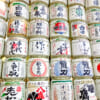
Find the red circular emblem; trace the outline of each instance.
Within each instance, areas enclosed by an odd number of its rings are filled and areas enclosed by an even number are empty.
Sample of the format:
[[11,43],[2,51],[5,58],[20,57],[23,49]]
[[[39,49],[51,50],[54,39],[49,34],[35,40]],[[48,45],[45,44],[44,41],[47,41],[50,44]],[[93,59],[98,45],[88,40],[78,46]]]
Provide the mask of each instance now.
[[[37,77],[45,76],[45,75],[47,71],[47,66],[45,62],[46,61],[44,61],[41,59],[35,59],[31,64],[30,68],[30,72],[32,76]],[[34,66],[37,61],[39,61],[44,65],[44,69],[45,69],[43,73],[40,75],[35,74],[32,70]]]

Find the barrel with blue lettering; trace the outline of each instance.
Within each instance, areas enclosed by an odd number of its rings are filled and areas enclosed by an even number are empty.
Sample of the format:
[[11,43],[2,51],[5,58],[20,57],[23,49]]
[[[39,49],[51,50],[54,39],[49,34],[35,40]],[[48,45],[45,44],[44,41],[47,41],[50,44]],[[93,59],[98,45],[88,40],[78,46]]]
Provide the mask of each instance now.
[[29,38],[38,37],[50,38],[49,37],[49,23],[47,21],[39,19],[34,20],[30,21],[30,25],[29,29],[30,31],[28,35]]
[[33,2],[31,5],[31,9],[30,18],[31,20],[36,19],[40,19],[44,20],[49,21],[49,12],[48,5],[45,4],[45,3],[37,1],[38,2]]
[[79,5],[71,5],[73,6],[69,6],[69,21],[74,21],[78,20],[79,22],[79,20],[84,21],[86,21],[85,8],[83,6]]
[[71,79],[72,75],[71,61],[71,59],[66,57],[57,57],[55,58],[51,58],[51,78],[54,79]]
[[76,38],[85,38],[89,39],[88,25],[87,24],[85,21],[79,21],[81,20],[77,21],[74,21],[70,22],[71,36],[73,39]]
[[49,44],[49,40],[45,38],[35,37],[36,38],[31,38],[29,41],[29,55],[30,57],[37,56],[45,57],[49,57],[50,53],[50,51],[49,47],[50,49]]
[[73,58],[72,61],[72,65],[73,77],[77,79],[81,78],[80,79],[84,78],[88,79],[86,78],[92,78],[94,76],[92,63],[90,58],[87,58],[83,57],[85,58],[81,57],[79,58]]
[[57,2],[50,5],[50,20],[58,19],[62,19],[67,21],[68,19],[68,10],[65,4]]
[[29,8],[27,4],[21,1],[14,1],[10,4],[9,11],[9,18],[13,18],[18,17],[25,18],[23,19],[29,20]]

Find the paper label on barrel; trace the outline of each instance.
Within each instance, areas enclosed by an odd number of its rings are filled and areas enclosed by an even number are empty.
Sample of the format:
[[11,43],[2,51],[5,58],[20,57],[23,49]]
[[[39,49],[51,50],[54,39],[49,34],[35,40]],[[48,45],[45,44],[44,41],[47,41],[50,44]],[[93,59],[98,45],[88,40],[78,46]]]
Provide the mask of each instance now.
[[[41,82],[37,81],[31,83],[27,83],[30,84],[30,85],[33,84],[32,86],[27,88],[27,97],[26,98],[27,98],[27,100],[31,100],[32,99],[32,100],[49,100],[49,86],[48,85],[45,85],[45,83],[44,83],[45,81],[44,81],[43,82],[41,81]],[[47,84],[47,83],[46,84]]]
[[34,59],[30,59],[28,65],[28,77],[49,77],[49,60],[44,58],[32,58]]
[[3,36],[4,37],[6,33],[7,27],[7,23],[3,20],[0,19],[0,36]]
[[51,37],[56,36],[65,36],[69,37],[69,26],[67,22],[62,20],[54,20],[56,21],[51,21],[50,26],[50,35]]
[[26,19],[29,19],[29,15],[28,8],[26,4],[21,2],[15,2],[11,4],[10,7],[9,14],[9,18],[18,17],[22,17]]
[[51,92],[52,98],[51,96],[52,100],[73,100],[73,87],[72,82],[68,81],[70,82],[66,81],[52,81],[51,86]]
[[80,76],[86,76],[84,77],[88,76],[92,77],[93,75],[93,71],[91,61],[90,59],[73,59],[72,62],[73,75],[74,77],[78,76],[82,77]]
[[78,4],[76,3],[84,5],[85,4],[85,0],[68,0],[68,5],[74,4]]
[[2,1],[0,1],[0,16],[6,19],[7,18],[8,10],[6,3]]
[[32,3],[31,12],[31,19],[37,18],[41,18],[47,20],[49,20],[49,12],[48,8],[45,4],[41,3],[34,3],[33,5]]
[[5,86],[1,87],[1,92],[2,90],[1,95],[1,99],[4,100],[25,100],[25,88],[23,86],[17,85],[19,86]]
[[92,9],[86,11],[87,23],[89,24],[96,23],[100,23],[100,9],[96,8]]
[[65,55],[70,56],[71,54],[70,45],[70,41],[65,39],[63,40],[57,39],[55,39],[51,41],[51,55],[55,56],[58,55]]
[[50,7],[50,19],[61,18],[66,19],[64,20],[68,20],[68,16],[67,11],[68,13],[67,8],[65,5],[58,3],[54,3],[56,4],[52,4]]
[[39,38],[33,38],[35,39],[31,39],[29,45],[29,55],[42,55],[49,56],[49,41],[47,39]]
[[11,39],[10,41],[10,39],[6,42],[6,46],[5,55],[21,55],[26,56],[27,54],[27,49],[28,45],[27,47],[28,43],[27,45],[27,40],[23,38],[21,39],[17,38],[15,39]]
[[50,3],[58,2],[62,2],[66,4],[67,4],[67,0],[50,0]]
[[100,59],[93,59],[93,63],[94,71],[95,76],[100,76]]
[[85,15],[85,11],[84,7],[79,5],[77,5],[69,7],[69,17],[70,15],[69,20],[85,20],[86,19]]
[[99,39],[100,37],[100,24],[94,24],[89,26],[89,31],[91,39]]
[[33,20],[30,24],[30,32],[29,36],[31,36],[38,35],[36,36],[40,35],[38,36],[44,36],[49,37],[49,25],[47,21],[41,20]]
[[20,34],[27,35],[27,22],[23,20],[20,20],[16,19],[12,21],[9,21],[8,30],[8,34],[11,34],[9,35],[14,34]]
[[25,78],[26,72],[26,67],[25,62],[21,61],[7,61],[9,62],[5,62],[3,68],[2,77],[5,78]]
[[68,76],[68,77],[72,76],[71,67],[71,60],[70,59],[62,58],[52,58],[51,61],[51,76],[57,76],[55,77],[64,76]]
[[[77,40],[72,40],[72,52],[73,56],[91,56],[91,50],[89,41],[85,39],[81,39]],[[77,52],[76,53],[76,51],[77,51]]]
[[[87,80],[81,80],[83,81],[79,80],[75,80],[75,86],[74,84],[75,92],[75,99],[78,100],[84,100],[82,99],[87,100],[97,100],[95,93],[95,89],[94,82],[93,81],[89,82],[88,78]],[[83,82],[81,85],[80,82]],[[86,82],[88,83],[83,83]]]
[[86,0],[86,8],[93,7],[100,7],[100,0],[90,0],[92,1]]
[[82,36],[85,37],[89,37],[88,31],[88,27],[86,23],[85,22],[77,21],[76,22],[72,22],[71,25],[71,33],[72,37],[78,37]]
[[95,57],[99,57],[100,55],[100,40],[95,40],[91,41],[92,56]]

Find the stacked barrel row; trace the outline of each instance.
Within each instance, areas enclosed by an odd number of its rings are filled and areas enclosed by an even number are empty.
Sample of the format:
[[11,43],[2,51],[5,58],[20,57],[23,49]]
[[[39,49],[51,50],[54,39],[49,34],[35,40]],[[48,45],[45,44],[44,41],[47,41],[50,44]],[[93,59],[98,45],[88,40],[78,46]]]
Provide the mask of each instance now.
[[[27,99],[28,100],[35,99],[37,98],[38,100],[43,99],[49,99],[49,22],[49,10],[48,6],[49,2],[50,1],[46,2],[43,0],[39,1],[35,0],[31,0],[30,6],[29,4],[29,0],[10,0],[9,8],[8,21],[8,27],[6,40],[5,45],[5,50],[4,52],[5,58],[3,58],[4,62],[3,63],[2,74],[2,78],[3,82],[1,82],[1,89],[0,93],[2,90],[1,96],[1,100],[8,99],[6,100],[14,99],[19,100],[23,100]],[[25,85],[27,82],[27,86]],[[30,14],[30,18],[29,16]],[[26,90],[26,94],[25,92]]]
[[[15,100],[13,99],[20,100],[25,100],[25,81],[24,81],[26,77],[26,59],[28,52],[28,30],[29,12],[29,1],[27,0],[15,1],[17,0],[10,0],[9,6],[6,8],[9,9],[8,18],[8,22],[7,35],[5,39],[5,47],[4,54],[5,58],[3,58],[2,76],[1,89],[2,92],[0,94],[1,100]],[[4,6],[3,4],[2,6]]]
[[49,70],[49,57],[50,53],[49,36],[49,9],[48,4],[49,6],[49,0],[31,0],[31,4],[30,19],[30,24],[29,29],[30,31],[28,36],[29,38],[29,57],[27,67],[27,88],[26,99],[29,100],[49,100],[50,96],[49,93],[49,81],[50,77]]
[[6,38],[7,28],[8,12],[8,10],[9,0],[0,0],[0,100],[1,100],[1,93],[2,95],[1,90],[3,87],[1,89],[1,83],[2,79],[1,81],[2,67],[2,59],[4,56],[4,39]]
[[[1,15],[0,16],[1,24],[0,28],[1,32],[1,53],[1,58],[3,58],[3,63],[2,73],[2,78],[0,94],[1,100],[26,100],[24,99],[31,100],[50,100],[49,89],[49,80],[50,78],[49,69],[51,69],[51,100],[95,100],[100,99],[99,90],[100,92],[100,71],[99,48],[99,44],[100,20],[99,16],[100,12],[99,10],[100,4],[99,0],[91,0],[91,2],[87,2],[90,0],[51,0],[50,3],[50,31],[51,53],[51,68],[49,68],[49,57],[50,53],[49,36],[49,7],[48,9],[49,1],[47,0],[30,0],[30,4],[28,0],[10,0],[10,5],[7,0],[0,0],[1,5],[0,11]],[[8,19],[8,24],[7,37],[5,36],[6,30],[6,23],[7,17]],[[9,10],[8,17],[6,16],[8,9],[7,5],[9,5]],[[93,75],[96,80],[96,88],[95,87],[95,82],[94,84]],[[4,37],[5,39],[5,50],[3,49],[4,43]],[[97,98],[94,90],[97,89]],[[91,49],[92,47],[92,61],[91,59]],[[88,29],[87,22],[89,26],[89,32]],[[85,7],[87,12],[85,14]],[[90,39],[91,41],[91,47],[90,45]],[[92,62],[93,60],[93,68],[92,66]],[[24,93],[26,89],[26,94]],[[26,87],[25,82],[27,85]],[[86,3],[86,7],[85,6]]]
[[1,65],[2,67],[2,58],[4,55],[4,40],[6,36],[7,29],[7,25],[8,13],[8,8],[9,0],[0,0],[0,6],[1,4],[0,9],[0,79],[1,77],[1,71],[2,73],[1,69],[2,71]]
[[99,90],[100,86],[100,0],[91,0],[90,2],[87,0],[86,1],[86,15],[88,26],[89,31],[90,35],[91,46],[92,60],[94,72],[94,77],[96,84],[96,91],[97,89],[96,94],[97,92],[97,98],[100,99],[100,93],[99,95],[100,89]]
[[51,0],[50,3],[50,8],[49,6],[50,12],[50,34],[51,50],[51,100],[72,100],[74,99],[73,92],[73,88],[71,66],[71,42],[69,30],[68,13],[67,0]]
[[[51,48],[51,79],[52,77],[51,86],[52,100],[59,100],[59,98],[66,100],[66,99],[71,100],[74,98],[75,98],[75,100],[91,99],[96,100],[95,83],[93,79],[92,79],[94,75],[93,70],[91,56],[91,48],[89,39],[90,39],[89,35],[85,9],[85,0],[68,0],[68,11],[66,9],[66,1],[62,0],[54,0],[50,5],[50,28]],[[74,89],[73,87],[71,78],[72,76],[73,73],[74,83]],[[69,12],[69,15],[67,16],[65,15],[67,15],[66,11]],[[98,0],[94,0],[95,3]],[[68,24],[70,27],[70,29],[69,30]],[[71,47],[70,44],[70,39],[71,41]],[[68,16],[69,16],[69,22],[68,20]],[[69,78],[70,80],[68,80],[68,76]],[[64,7],[65,4],[65,9]],[[88,89],[91,88],[90,90]],[[58,95],[61,94],[63,95]],[[67,19],[67,23],[66,21]],[[72,51],[71,49],[72,47]],[[67,90],[67,94],[66,92]]]
[[[76,1],[78,0],[76,0],[73,2],[74,3],[69,5],[69,18],[71,31],[69,32],[71,32],[72,44],[72,69],[74,81],[74,92],[75,100],[88,99],[92,100],[90,99],[96,100],[95,84],[93,79],[91,78],[94,76],[93,71],[91,59],[91,50],[89,38],[88,27],[86,20],[88,19],[86,19],[85,4],[85,0]],[[90,87],[93,89],[89,90],[89,88]],[[69,0],[70,2],[72,1],[70,0]]]

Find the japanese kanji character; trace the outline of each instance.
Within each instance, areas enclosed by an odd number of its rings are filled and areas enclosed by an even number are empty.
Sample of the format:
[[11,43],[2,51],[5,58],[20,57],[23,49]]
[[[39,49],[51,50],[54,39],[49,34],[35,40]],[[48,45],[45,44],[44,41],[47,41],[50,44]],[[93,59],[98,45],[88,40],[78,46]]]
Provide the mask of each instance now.
[[79,5],[77,9],[76,7],[76,12],[79,17],[82,16],[83,16],[83,14],[82,10],[80,6]]
[[21,45],[22,45],[21,41],[16,42],[18,43],[14,42],[12,42],[10,43],[11,47],[11,51],[9,51],[9,55],[10,54],[14,55],[16,51],[17,53],[19,50],[20,54],[22,52],[21,49],[22,49]]
[[12,67],[12,71],[9,72],[9,76],[14,76],[18,77],[19,76],[16,69],[18,68],[18,67],[15,62],[13,64],[12,62],[11,69]]
[[94,0],[93,3],[93,4],[98,6],[99,3],[98,0]]
[[88,62],[84,61],[83,60],[82,64],[84,67],[83,71],[84,70],[83,76],[84,75],[90,75],[90,70]]
[[60,75],[67,75],[68,70],[67,69],[67,65],[66,61],[60,61],[61,71]]
[[68,44],[64,43],[62,45],[61,44],[59,48],[57,48],[57,52],[58,50],[60,54],[63,54],[63,51],[67,49],[67,45]]
[[80,33],[83,34],[85,33],[85,28],[82,24],[79,28],[80,28]]
[[41,70],[40,72],[41,68],[41,62],[38,61],[36,64],[37,66],[37,74],[40,75],[41,75]]
[[42,23],[37,23],[36,26],[36,34],[42,34]]
[[17,16],[21,16],[23,14],[21,12],[22,8],[19,4],[16,8],[15,16],[16,15]]
[[58,8],[58,12],[57,16],[59,17],[63,17],[63,11],[62,13],[63,9],[60,5]]
[[88,90],[87,90],[85,86],[82,88],[81,88],[80,92],[81,94],[80,99],[85,100],[89,100]]
[[95,14],[96,16],[96,20],[99,21],[100,21],[100,12],[96,12]]
[[43,49],[45,45],[43,42],[44,41],[37,41],[36,44],[36,48],[42,50],[43,50]]
[[45,9],[45,7],[43,5],[42,8],[39,10],[41,10],[41,14],[45,15],[46,14]]
[[34,15],[38,17],[38,16],[41,17],[39,10],[38,12],[38,7],[35,7],[34,10],[36,11]]

